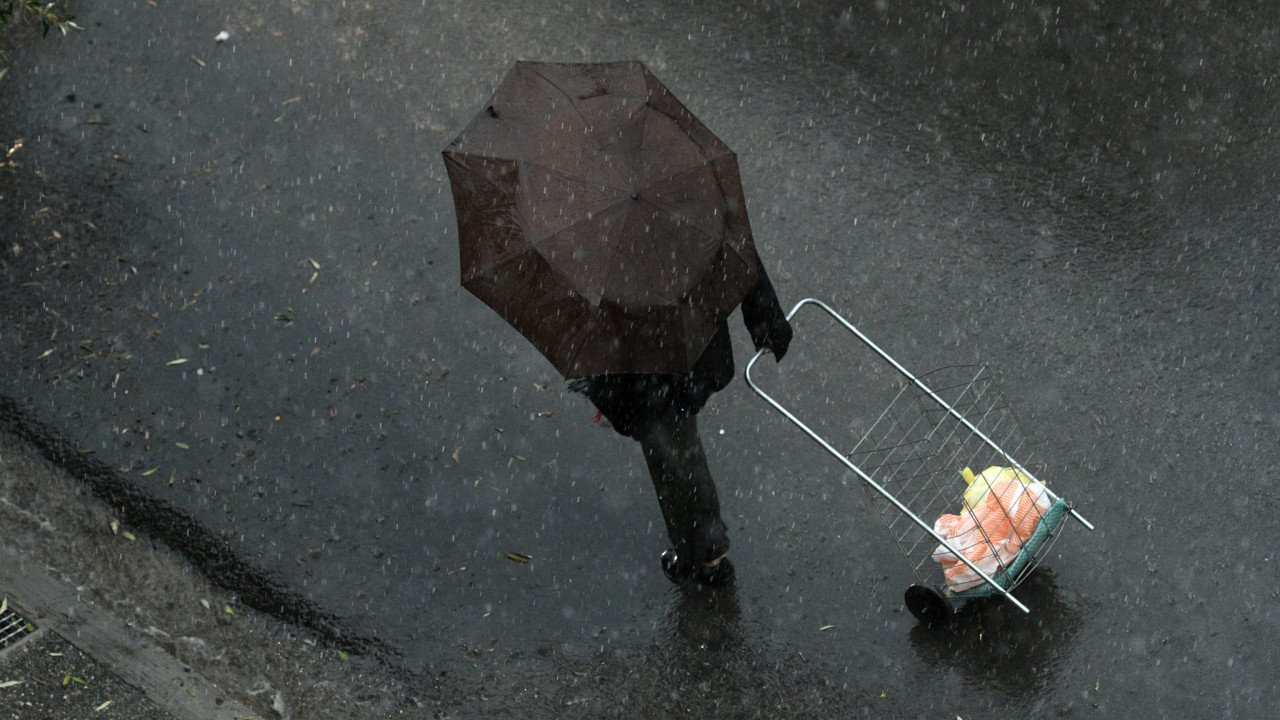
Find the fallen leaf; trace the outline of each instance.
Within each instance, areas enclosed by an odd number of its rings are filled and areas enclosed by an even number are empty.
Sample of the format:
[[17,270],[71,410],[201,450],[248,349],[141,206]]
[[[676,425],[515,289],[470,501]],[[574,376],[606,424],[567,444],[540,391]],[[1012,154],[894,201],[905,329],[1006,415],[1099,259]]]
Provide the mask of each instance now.
[[820,631],[824,631],[835,628],[837,626],[833,624],[827,624],[829,625],[824,625],[820,627]]
[[36,359],[39,360],[49,356],[55,351],[55,348],[50,348],[37,357]]
[[3,614],[7,609],[7,597],[3,598],[3,600],[0,600],[0,614]]
[[507,552],[506,557],[518,563],[527,563],[534,558],[532,555],[526,553],[512,552]]
[[18,680],[9,680],[11,681],[0,682],[0,689],[8,688],[17,686],[22,684],[26,681]]
[[189,445],[186,443],[180,442],[176,442],[174,445],[180,449],[186,450],[189,449]]
[[95,707],[95,712],[99,712],[105,709],[112,704],[113,700],[109,699]]
[[189,362],[189,359],[185,358],[180,358],[178,359],[172,360],[166,363],[167,366],[170,366],[182,364]]
[[127,540],[132,541],[136,541],[137,537],[130,532],[125,531],[121,533],[121,536]]
[[155,467],[142,473],[143,477],[149,476],[153,474],[159,470],[159,467]]
[[206,67],[206,63],[204,61],[193,55],[189,57],[201,67]]
[[211,607],[210,602],[206,599],[201,599],[200,602],[202,606],[206,609],[211,609]]

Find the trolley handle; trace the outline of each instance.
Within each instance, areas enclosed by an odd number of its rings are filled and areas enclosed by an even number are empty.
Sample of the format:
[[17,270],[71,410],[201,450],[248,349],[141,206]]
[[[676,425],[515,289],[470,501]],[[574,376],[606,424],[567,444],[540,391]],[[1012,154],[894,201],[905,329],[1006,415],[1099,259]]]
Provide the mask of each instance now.
[[[744,372],[745,381],[753,391],[825,449],[902,513],[950,551],[988,584],[999,591],[1006,599],[1025,612],[1031,611],[1010,592],[972,562],[946,538],[937,533],[931,524],[925,522],[836,448],[760,387],[751,376],[751,370],[767,349],[760,349],[748,362]],[[908,370],[827,304],[814,298],[805,298],[796,304],[786,316],[789,322],[804,305],[815,305],[825,311],[917,387],[945,409],[998,454],[1013,463],[1016,469],[1024,473],[1032,480],[1038,482],[1033,475],[1002,450],[998,445],[928,387],[923,381]],[[1090,531],[1095,527],[1077,513],[1074,509],[1069,509],[1070,513]]]
[[[1056,499],[1057,495],[1018,462],[964,416],[941,398],[918,377],[902,365],[845,318],[823,301],[813,298],[803,298],[787,314],[786,318],[789,322],[803,306],[816,305],[842,325],[902,375],[962,423],[996,453],[1013,464],[1015,469],[1033,481],[1045,486],[1051,497]],[[787,411],[763,392],[750,376],[751,368],[763,353],[763,349],[756,353],[748,363],[744,374],[748,385],[758,394],[817,439],[830,450],[834,450],[809,430],[794,415]],[[1091,532],[1095,527],[1072,507],[1068,507],[1068,512]]]

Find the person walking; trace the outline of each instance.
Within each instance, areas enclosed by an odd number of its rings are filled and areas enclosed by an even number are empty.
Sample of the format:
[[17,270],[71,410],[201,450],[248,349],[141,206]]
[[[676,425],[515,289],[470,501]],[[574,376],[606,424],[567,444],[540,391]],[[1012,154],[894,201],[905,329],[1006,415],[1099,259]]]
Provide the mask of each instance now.
[[673,547],[662,554],[663,569],[674,582],[721,586],[733,583],[728,537],[695,418],[710,397],[731,382],[734,370],[727,318],[739,305],[756,348],[767,348],[781,360],[792,334],[754,245],[736,155],[640,62],[556,63],[517,61],[472,121],[443,151],[457,216],[461,284],[519,331],[623,434],[641,443]]
[[[698,430],[697,415],[712,395],[727,386],[735,373],[729,326],[724,320],[690,372],[684,375],[627,373],[599,374],[571,381],[570,388],[585,395],[618,433],[640,442],[672,546],[661,554],[661,567],[673,583],[720,588],[734,583],[734,567],[726,557],[730,544],[715,485]],[[762,263],[759,264],[759,281],[742,302],[743,319],[756,349],[767,349],[780,363],[788,348],[793,333]]]

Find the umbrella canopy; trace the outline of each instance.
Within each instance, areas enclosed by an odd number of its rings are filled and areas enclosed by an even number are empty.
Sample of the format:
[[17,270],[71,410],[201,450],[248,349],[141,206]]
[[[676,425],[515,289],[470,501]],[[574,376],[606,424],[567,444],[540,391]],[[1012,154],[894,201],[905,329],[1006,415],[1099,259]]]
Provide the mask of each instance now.
[[603,373],[688,373],[720,325],[760,279],[735,154],[697,119],[639,62],[572,64],[518,62],[472,122],[444,151],[458,218],[462,284],[525,335],[567,379]]

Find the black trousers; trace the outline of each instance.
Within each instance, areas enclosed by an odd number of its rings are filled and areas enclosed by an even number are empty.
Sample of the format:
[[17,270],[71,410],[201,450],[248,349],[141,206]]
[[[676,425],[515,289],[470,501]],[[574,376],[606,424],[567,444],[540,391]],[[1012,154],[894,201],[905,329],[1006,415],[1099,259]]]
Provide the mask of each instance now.
[[720,515],[720,503],[697,427],[696,414],[685,415],[673,410],[656,415],[637,429],[633,435],[641,444],[671,542],[683,562],[707,563],[723,555],[730,549],[727,528]]

